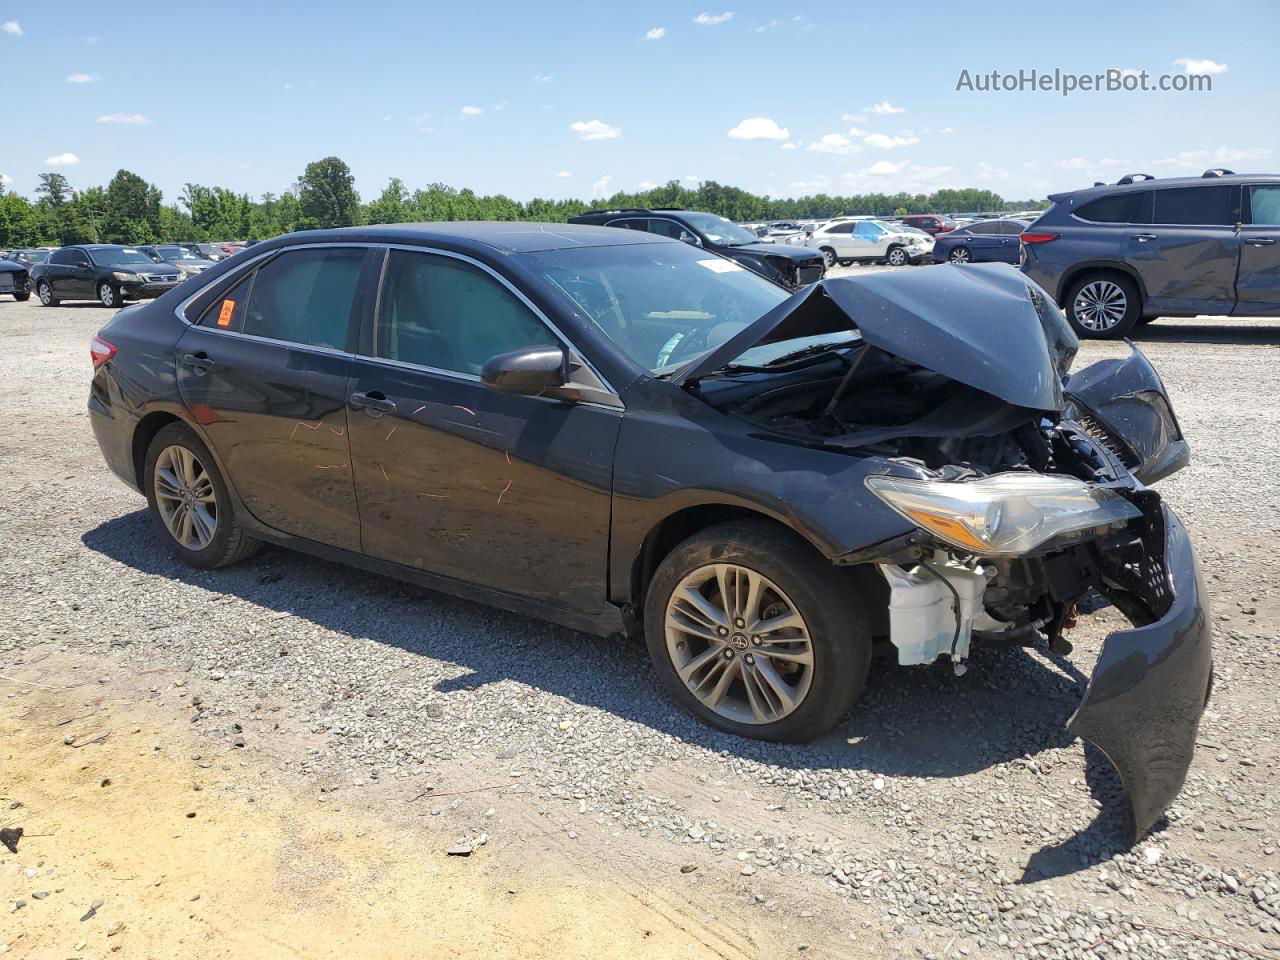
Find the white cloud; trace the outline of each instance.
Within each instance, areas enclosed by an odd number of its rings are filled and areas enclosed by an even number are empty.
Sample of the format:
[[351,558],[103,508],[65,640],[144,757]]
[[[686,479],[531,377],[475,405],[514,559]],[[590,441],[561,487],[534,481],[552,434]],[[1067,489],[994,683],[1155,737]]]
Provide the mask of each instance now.
[[850,154],[858,152],[861,148],[844,135],[839,133],[828,133],[816,141],[810,143],[806,149],[810,151],[832,154]]
[[1091,166],[1090,162],[1084,158],[1078,157],[1065,158],[1054,162],[1054,166],[1068,170],[1085,170]]
[[867,132],[857,127],[851,127],[846,134],[850,137],[861,137],[867,134]]
[[693,175],[686,175],[682,178],[685,182],[695,185],[699,184],[702,182],[700,177]]
[[858,114],[844,113],[841,118],[844,122],[855,123],[860,123],[865,122],[866,118],[864,114]]
[[103,124],[148,125],[152,125],[152,120],[147,116],[137,113],[112,113],[102,115],[97,118],[96,122]]
[[579,139],[585,141],[605,140],[618,139],[621,135],[621,128],[594,119],[589,121],[576,121],[569,126],[571,130],[579,134]]
[[556,176],[560,178],[566,178],[571,176],[571,172],[566,170],[562,170],[558,172],[557,171]]
[[655,189],[658,185],[654,182],[648,180],[639,182],[637,190],[645,191]]
[[49,157],[45,161],[46,165],[53,166],[70,166],[80,163],[79,159],[75,154],[68,152]]
[[892,105],[889,101],[885,100],[878,103],[868,108],[869,112],[879,115],[889,115],[905,113],[905,108]]
[[1270,148],[1231,148],[1224,145],[1212,150],[1204,149],[1183,151],[1170,157],[1153,161],[1153,165],[1164,166],[1189,167],[1193,169],[1202,169],[1228,166],[1244,162],[1263,161],[1272,158],[1273,152]]
[[593,183],[591,188],[593,197],[598,198],[603,198],[608,195],[609,187],[612,179],[612,175],[604,175]]
[[0,173],[0,187],[5,187],[13,182],[13,178],[5,174]]
[[917,144],[920,139],[909,132],[896,136],[890,136],[880,133],[870,133],[863,138],[863,142],[874,149],[890,149]]
[[481,115],[485,112],[485,108],[483,107],[472,105],[464,105],[461,109],[461,114],[468,117]]
[[1007,169],[992,165],[984,161],[979,161],[977,168],[977,175],[988,180],[1006,180],[1010,179],[1011,175]]
[[532,80],[536,83],[544,83],[549,82],[553,79],[551,75],[545,74],[535,74]]
[[743,140],[756,140],[760,139],[786,141],[789,137],[789,131],[785,128],[781,128],[773,119],[764,117],[751,117],[743,120],[736,126],[728,131],[727,136],[731,138]]
[[862,171],[863,174],[869,176],[887,176],[897,174],[908,165],[910,161],[905,160],[896,164],[886,160],[881,160],[876,162]]
[[939,133],[946,135],[952,134],[956,132],[955,128],[949,127],[945,127],[941,129],[940,128]]
[[666,33],[665,27],[658,26],[650,29],[646,32],[645,37],[646,40],[657,40],[663,38]]
[[1203,74],[1215,75],[1227,72],[1229,68],[1227,64],[1216,62],[1210,59],[1184,58],[1179,58],[1172,61],[1176,65],[1182,66],[1187,74],[1205,75]]
[[726,11],[719,14],[713,14],[705,12],[701,13],[694,18],[693,22],[700,25],[717,25],[725,22],[731,19],[735,14],[731,11]]
[[291,90],[297,88],[297,83],[291,81],[283,84],[283,90]]
[[10,20],[0,23],[0,31],[19,37],[23,36],[23,31],[19,23],[15,20]]
[[82,73],[72,73],[65,77],[65,82],[69,84],[88,84],[98,82],[99,78],[96,74]]
[[761,33],[778,27],[782,25],[782,20],[774,19],[767,23],[759,25],[753,28],[754,32]]
[[491,108],[493,112],[499,112],[505,110],[508,105],[506,101],[503,101],[493,105]]
[[785,150],[793,150],[798,149],[798,145],[793,142],[782,143],[781,148]]

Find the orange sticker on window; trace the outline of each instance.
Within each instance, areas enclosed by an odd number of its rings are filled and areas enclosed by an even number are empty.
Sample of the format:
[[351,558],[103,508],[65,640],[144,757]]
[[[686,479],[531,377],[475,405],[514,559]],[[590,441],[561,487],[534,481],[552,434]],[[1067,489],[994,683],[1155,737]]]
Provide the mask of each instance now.
[[220,327],[229,327],[232,321],[234,311],[236,305],[236,301],[229,299],[225,299],[222,303],[216,323]]

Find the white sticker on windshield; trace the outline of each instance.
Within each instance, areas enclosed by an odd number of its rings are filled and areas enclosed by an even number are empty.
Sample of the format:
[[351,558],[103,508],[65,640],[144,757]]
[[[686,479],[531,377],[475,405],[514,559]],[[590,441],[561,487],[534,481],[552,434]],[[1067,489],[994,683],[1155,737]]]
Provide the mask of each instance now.
[[695,262],[707,269],[717,273],[725,273],[744,270],[742,266],[736,262],[726,259],[717,258],[713,259],[703,259]]

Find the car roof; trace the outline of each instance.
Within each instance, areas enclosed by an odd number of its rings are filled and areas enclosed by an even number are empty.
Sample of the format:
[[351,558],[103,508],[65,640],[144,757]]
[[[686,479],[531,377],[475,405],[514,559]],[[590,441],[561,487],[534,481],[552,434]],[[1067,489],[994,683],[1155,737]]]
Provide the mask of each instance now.
[[1066,191],[1050,195],[1050,199],[1071,196],[1083,199],[1107,195],[1120,192],[1193,186],[1210,186],[1222,184],[1257,183],[1280,183],[1280,174],[1225,174],[1218,176],[1192,176],[1145,179],[1127,183],[1099,184],[1089,187]]
[[677,243],[681,241],[645,232],[582,224],[511,221],[447,221],[364,226],[308,231],[287,235],[289,242],[316,242],[353,241],[399,243],[414,245],[442,244],[454,249],[511,254],[591,246],[609,246],[654,243]]

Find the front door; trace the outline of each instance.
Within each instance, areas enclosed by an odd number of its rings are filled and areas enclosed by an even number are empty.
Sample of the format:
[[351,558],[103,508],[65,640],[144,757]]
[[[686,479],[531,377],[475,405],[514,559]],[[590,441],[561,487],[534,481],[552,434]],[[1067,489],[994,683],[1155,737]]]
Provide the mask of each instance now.
[[87,255],[80,249],[72,249],[67,252],[66,263],[54,285],[55,293],[61,296],[71,298],[93,298],[97,296],[94,279],[94,273]]
[[355,362],[350,393],[350,438],[365,554],[467,582],[585,612],[597,612],[605,602],[613,450],[621,416],[620,408],[498,393],[479,383],[480,369],[491,356],[521,347],[562,343],[528,303],[488,269],[459,256],[394,249],[388,252],[378,314]]
[[267,526],[305,539],[358,551],[359,527],[347,434],[346,396],[351,369],[358,281],[367,252],[365,248],[317,247],[283,252],[251,271],[210,306],[182,338],[177,346],[178,378],[183,398],[248,511]]
[[1249,195],[1244,226],[1241,233],[1240,261],[1237,282],[1237,302],[1233,314],[1243,316],[1280,316],[1280,184],[1264,184],[1245,188]]

